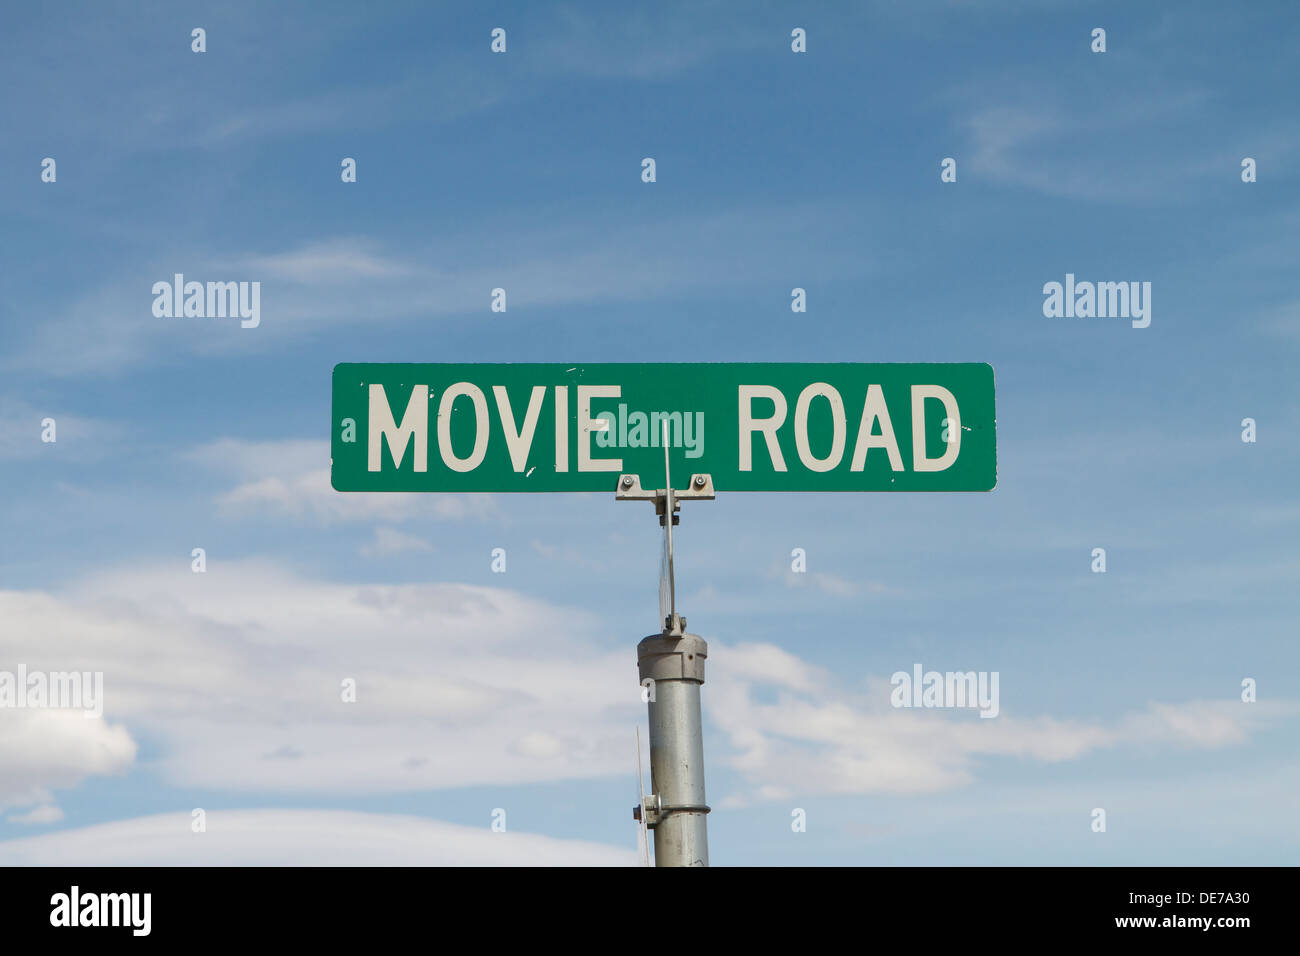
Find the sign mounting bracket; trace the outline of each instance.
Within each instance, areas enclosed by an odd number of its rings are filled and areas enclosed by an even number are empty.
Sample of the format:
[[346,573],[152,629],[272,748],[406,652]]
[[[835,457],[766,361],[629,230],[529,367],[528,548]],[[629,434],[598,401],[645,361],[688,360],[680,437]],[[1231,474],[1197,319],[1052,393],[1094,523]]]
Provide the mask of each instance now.
[[669,495],[673,504],[674,516],[673,525],[680,525],[680,502],[686,500],[715,500],[716,496],[710,474],[693,474],[688,489],[677,491],[670,489],[649,490],[642,488],[638,475],[624,474],[620,476],[616,490],[616,500],[637,500],[648,501],[654,504],[656,513],[660,519],[659,525],[663,526]]
[[693,474],[687,488],[680,491],[673,490],[669,476],[666,470],[667,488],[651,490],[641,488],[639,476],[631,474],[620,474],[615,495],[617,501],[649,501],[654,505],[660,526],[665,529],[667,552],[667,568],[669,595],[669,607],[664,626],[664,634],[680,637],[685,631],[686,620],[677,613],[675,605],[675,582],[673,564],[672,527],[680,523],[680,504],[686,500],[715,500],[716,496],[711,476],[703,473]]

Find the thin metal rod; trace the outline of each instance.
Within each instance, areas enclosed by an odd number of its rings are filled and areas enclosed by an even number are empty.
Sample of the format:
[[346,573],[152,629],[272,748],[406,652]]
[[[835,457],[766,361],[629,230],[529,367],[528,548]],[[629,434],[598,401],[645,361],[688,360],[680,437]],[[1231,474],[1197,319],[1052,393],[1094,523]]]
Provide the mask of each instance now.
[[636,732],[637,772],[638,804],[639,809],[638,820],[639,847],[642,857],[642,866],[650,867],[650,853],[645,801],[645,793],[643,779],[643,771],[640,729],[638,724]]
[[662,439],[665,461],[665,486],[666,490],[664,522],[667,539],[669,596],[670,595],[669,624],[675,623],[676,614],[675,599],[675,579],[672,528],[675,503],[671,480],[669,454],[669,423],[666,418],[663,422],[663,434]]

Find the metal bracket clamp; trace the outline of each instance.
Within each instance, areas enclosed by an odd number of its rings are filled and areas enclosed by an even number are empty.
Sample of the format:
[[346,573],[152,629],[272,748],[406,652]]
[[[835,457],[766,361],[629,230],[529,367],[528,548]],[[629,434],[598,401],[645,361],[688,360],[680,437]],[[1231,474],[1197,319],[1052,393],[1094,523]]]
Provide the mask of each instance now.
[[[681,500],[712,500],[716,498],[710,475],[698,473],[692,475],[688,488],[678,493],[672,488],[668,454],[668,433],[665,425],[665,466],[666,488],[652,491],[641,488],[639,476],[631,474],[621,474],[616,489],[616,500],[642,500],[653,502],[661,527],[665,529],[665,548],[668,596],[663,633],[679,636],[685,633],[686,621],[676,610],[673,564],[672,528],[680,522],[679,510]],[[666,609],[663,600],[663,579],[661,576],[661,610]]]
[[653,829],[658,823],[660,818],[659,805],[659,798],[657,794],[645,794],[641,804],[633,808],[633,819],[640,822],[644,814],[646,829]]
[[642,500],[651,502],[654,506],[662,527],[671,500],[674,526],[680,523],[680,502],[686,500],[715,500],[716,496],[710,474],[693,474],[687,488],[679,491],[672,489],[647,490],[641,487],[639,476],[630,474],[622,474],[619,479],[616,489],[616,500]]
[[[661,803],[658,795],[645,795],[643,804],[647,829],[653,829],[670,814],[676,812],[690,812],[707,814],[711,812],[711,808],[706,805],[670,805]],[[642,806],[633,807],[633,818],[640,822],[642,815]]]

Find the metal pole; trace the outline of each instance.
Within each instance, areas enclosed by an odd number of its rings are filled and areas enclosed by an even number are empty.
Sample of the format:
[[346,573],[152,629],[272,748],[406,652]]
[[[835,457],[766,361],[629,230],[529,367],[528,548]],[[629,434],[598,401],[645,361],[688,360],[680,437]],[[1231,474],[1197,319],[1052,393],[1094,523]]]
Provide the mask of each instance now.
[[647,799],[646,812],[654,826],[655,866],[708,866],[705,790],[700,693],[704,678],[707,643],[695,634],[646,636],[638,645],[638,667],[642,686],[650,678],[649,723],[652,797]]
[[651,791],[634,810],[634,818],[654,830],[655,866],[708,866],[708,862],[705,790],[700,692],[704,681],[708,646],[702,638],[685,632],[686,620],[676,612],[671,530],[681,500],[714,500],[712,480],[707,474],[694,474],[687,489],[678,493],[669,486],[658,491],[643,490],[636,475],[624,474],[619,479],[615,499],[651,501],[663,525],[667,539],[670,609],[662,633],[650,635],[638,643],[638,667],[641,686],[648,689],[649,734],[651,769]]

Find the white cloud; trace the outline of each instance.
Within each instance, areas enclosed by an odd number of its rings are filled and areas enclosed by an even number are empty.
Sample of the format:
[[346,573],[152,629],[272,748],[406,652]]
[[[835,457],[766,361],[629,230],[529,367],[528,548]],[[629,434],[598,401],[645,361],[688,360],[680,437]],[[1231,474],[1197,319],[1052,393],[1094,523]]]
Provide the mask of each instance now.
[[387,278],[414,274],[418,271],[416,267],[382,255],[376,242],[363,238],[341,238],[310,243],[285,253],[257,256],[241,261],[238,266],[253,275],[270,279],[285,278],[301,283],[336,283],[369,278]]
[[[0,591],[0,659],[25,661],[31,669],[103,671],[105,717],[94,721],[73,713],[34,711],[0,721],[0,764],[6,768],[0,800],[17,807],[51,804],[50,791],[133,766],[136,733],[156,742],[152,767],[172,786],[335,794],[388,793],[471,785],[527,783],[626,774],[630,728],[645,717],[627,647],[610,646],[598,622],[580,610],[555,607],[507,590],[455,584],[359,585],[309,580],[267,561],[234,561],[192,575],[186,566],[120,568],[97,573],[61,593]],[[982,758],[1001,755],[1052,763],[1113,747],[1218,747],[1246,740],[1254,725],[1296,712],[1289,704],[1159,703],[1108,722],[1008,715],[984,721],[969,711],[898,710],[889,706],[889,683],[882,677],[846,689],[835,675],[773,644],[713,642],[705,707],[724,739],[710,744],[712,759],[729,764],[749,783],[749,794],[921,793],[959,787],[974,779]],[[342,701],[343,680],[356,680],[357,702]]]
[[710,645],[710,676],[704,700],[707,712],[723,730],[734,753],[725,759],[749,781],[752,795],[729,795],[725,806],[742,806],[765,794],[788,793],[794,780],[799,794],[888,793],[925,793],[960,787],[974,780],[982,756],[1012,756],[1049,763],[1074,759],[1098,749],[1123,746],[1216,748],[1245,740],[1254,726],[1294,715],[1299,708],[1283,702],[1268,707],[1216,701],[1190,701],[1177,704],[1157,703],[1108,723],[1006,715],[984,720],[971,711],[896,709],[889,705],[890,686],[884,678],[868,679],[863,692],[844,691],[827,672],[809,666],[780,648],[764,644]]
[[826,682],[826,675],[785,650],[773,644],[737,644],[726,649],[726,672],[730,677],[768,684],[800,691],[811,692]]
[[64,816],[63,811],[57,806],[50,804],[43,804],[25,813],[9,815],[7,822],[24,825],[39,825],[55,823],[61,821]]
[[[120,773],[130,768],[136,757],[137,746],[124,727],[101,718],[88,718],[80,711],[44,709],[5,709],[0,713],[0,807],[41,805],[50,802],[50,788],[71,788],[90,776]],[[36,660],[39,650],[30,647],[28,657],[16,650],[13,638],[0,635],[0,661]],[[6,592],[0,592],[0,617],[9,626],[24,627],[25,617],[11,617],[6,613],[13,605]],[[30,670],[39,669],[32,663]]]
[[566,566],[576,568],[584,568],[594,570],[604,570],[607,566],[601,559],[592,556],[590,552],[577,547],[549,544],[533,538],[530,542],[530,547],[539,555],[555,566]]
[[[1110,144],[1120,137],[1140,140],[1151,135],[1150,130],[1175,121],[1192,122],[1204,111],[1205,94],[1197,90],[1168,88],[1130,96],[1123,102],[1063,101],[1044,91],[1005,90],[997,104],[970,104],[973,94],[967,89],[956,95],[962,115],[956,124],[968,134],[965,168],[981,178],[1058,197],[1143,204],[1172,195],[1169,184],[1206,178],[1220,172],[1197,158],[1171,155],[1158,168],[1114,156]],[[978,95],[989,96],[987,84]]]
[[1171,744],[1192,748],[1215,749],[1244,742],[1253,728],[1277,717],[1295,715],[1299,710],[1295,704],[1286,701],[1246,704],[1238,700],[1199,701],[1178,705],[1150,702],[1146,711],[1128,716],[1124,723],[1125,737],[1140,743],[1163,745]]
[[[627,648],[608,647],[594,621],[582,610],[554,607],[506,590],[455,584],[364,586],[305,580],[272,563],[223,562],[196,576],[186,566],[106,570],[57,595],[35,591],[0,591],[0,660],[25,660],[31,668],[103,671],[104,718],[100,722],[69,713],[35,712],[0,722],[0,758],[7,801],[21,806],[47,802],[49,788],[72,786],[88,774],[116,772],[130,765],[135,749],[123,726],[156,742],[155,768],[173,785],[329,793],[395,792],[479,784],[510,784],[626,773],[628,738],[643,709]],[[342,702],[342,681],[356,680],[357,702]]]
[[864,593],[874,596],[898,597],[902,592],[898,589],[875,580],[852,580],[830,572],[818,570],[808,570],[796,572],[784,560],[776,560],[767,568],[767,578],[783,582],[788,588],[797,589],[811,587],[828,596],[839,598],[852,598]]
[[[62,403],[55,407],[37,408],[26,402],[0,397],[0,460],[32,459],[42,456],[51,458],[81,460],[101,456],[121,436],[123,429],[116,424],[93,418],[69,413]],[[44,442],[42,437],[46,417],[54,420],[55,442]]]
[[[217,496],[217,504],[231,514],[270,514],[328,524],[351,521],[396,521],[418,518],[447,519],[483,518],[497,513],[497,505],[490,495],[348,492],[336,492],[329,481],[330,447],[325,440],[250,441],[223,439],[192,449],[185,457],[210,469],[232,474],[239,481],[232,489]],[[385,535],[386,544],[396,544],[396,537]],[[376,548],[382,545],[377,532]]]
[[10,866],[289,866],[636,866],[635,851],[597,843],[510,832],[493,832],[488,826],[470,827],[410,816],[315,810],[231,810],[206,813],[206,832],[193,833],[191,813],[162,814],[0,842],[0,864]]
[[[885,247],[829,249],[813,240],[831,230],[851,227],[864,210],[840,202],[820,201],[707,211],[646,221],[638,217],[607,221],[598,241],[582,223],[583,209],[560,221],[532,210],[511,211],[432,237],[420,247],[379,242],[363,236],[332,237],[252,254],[169,248],[148,263],[135,262],[115,280],[72,301],[53,303],[51,319],[37,326],[23,345],[0,359],[0,364],[64,376],[88,373],[120,374],[138,365],[188,354],[223,355],[280,350],[288,355],[297,336],[319,335],[330,326],[376,323],[488,315],[488,291],[499,286],[508,289],[510,313],[492,319],[499,323],[530,307],[657,301],[703,289],[716,293],[768,281],[773,274],[795,272],[806,282],[871,273],[887,267]],[[194,280],[231,279],[262,282],[260,326],[242,330],[238,321],[154,318],[152,284],[179,272]],[[719,249],[735,250],[723,263]],[[607,216],[608,209],[591,209],[591,215]]]
[[434,550],[432,545],[424,539],[392,528],[380,526],[376,528],[372,542],[362,546],[359,553],[366,557],[381,557],[410,551],[427,552]]

